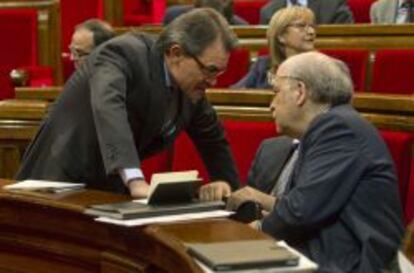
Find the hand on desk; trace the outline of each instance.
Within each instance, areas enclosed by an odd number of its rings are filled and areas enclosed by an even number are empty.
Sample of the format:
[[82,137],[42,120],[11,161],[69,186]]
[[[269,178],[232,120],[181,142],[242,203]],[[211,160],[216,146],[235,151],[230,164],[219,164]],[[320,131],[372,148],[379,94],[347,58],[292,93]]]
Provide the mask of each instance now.
[[228,198],[227,203],[227,209],[232,210],[236,210],[243,203],[247,201],[253,201],[260,204],[265,211],[271,211],[275,203],[276,198],[272,196],[262,192],[249,186],[246,186],[235,192]]
[[149,186],[144,179],[134,179],[128,182],[128,186],[130,191],[131,196],[134,198],[144,198],[148,197],[149,191]]
[[215,181],[217,182],[212,182],[201,187],[199,193],[199,199],[202,201],[215,201],[222,200],[224,196],[225,197],[229,196],[231,193],[231,188],[229,184],[223,181]]

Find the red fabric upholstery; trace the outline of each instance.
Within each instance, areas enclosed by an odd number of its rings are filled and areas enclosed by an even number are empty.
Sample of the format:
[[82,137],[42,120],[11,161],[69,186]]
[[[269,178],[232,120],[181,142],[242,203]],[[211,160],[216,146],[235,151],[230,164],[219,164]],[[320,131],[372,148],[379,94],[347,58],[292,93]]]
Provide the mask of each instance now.
[[405,206],[407,199],[406,195],[410,177],[411,168],[410,164],[413,157],[411,149],[412,145],[414,142],[414,133],[383,130],[381,130],[380,133],[387,145],[394,161],[399,181],[400,196],[403,207]]
[[147,182],[150,182],[151,178],[154,173],[164,172],[168,172],[170,169],[170,151],[167,150],[155,155],[142,161],[141,164],[141,169],[142,169],[145,176]]
[[369,23],[370,21],[370,14],[369,16],[371,4],[377,0],[348,0],[348,4],[353,14],[354,20],[357,23]]
[[[238,121],[226,120],[223,124],[226,134],[228,140],[239,172],[241,181],[245,182],[252,162],[260,143],[265,139],[276,135],[276,130],[273,122]],[[200,174],[204,181],[208,181],[208,175],[205,167],[202,161],[190,139],[186,134],[182,134],[176,141],[174,147],[173,162],[172,167],[174,171],[195,169],[199,170]]]
[[414,87],[412,81],[412,74],[414,70],[414,49],[402,49],[400,50],[377,50],[375,61],[373,66],[372,81],[371,92],[393,93],[404,94],[414,94]]
[[245,121],[226,120],[223,125],[225,129],[227,138],[228,140],[237,165],[240,177],[242,183],[246,182],[249,170],[260,143],[265,139],[276,136],[276,130],[274,122]]
[[8,65],[6,66],[16,67],[28,65],[37,65],[37,57],[38,51],[37,42],[38,36],[37,11],[33,9],[0,9],[0,36],[4,38],[0,45],[0,66]]
[[10,76],[11,67],[7,66],[0,66],[0,100],[11,98],[15,97],[14,89]]
[[229,60],[226,72],[218,78],[217,82],[216,87],[227,87],[239,81],[242,77],[246,75],[249,69],[250,61],[250,53],[248,49],[240,48],[232,50]]
[[154,0],[150,1],[140,0],[124,0],[124,25],[132,25],[155,24],[161,24],[166,8],[166,0]]
[[54,85],[53,76],[53,71],[51,67],[39,66],[23,66],[25,67],[20,67],[28,72],[29,76],[28,86],[35,87],[50,86]]
[[354,85],[354,91],[361,91],[365,90],[366,70],[369,58],[369,50],[347,49],[325,49],[323,50],[319,50],[323,53],[343,61],[349,67],[351,75]]
[[270,0],[237,0],[239,1],[234,1],[234,7],[233,5],[234,13],[241,17],[247,21],[251,24],[259,24],[260,20],[260,9]]
[[60,1],[61,7],[61,11],[62,49],[63,52],[67,52],[75,26],[80,23],[88,19],[93,18],[99,18],[103,19],[104,15],[102,0],[62,0]]
[[405,223],[407,224],[414,220],[414,154],[411,159],[411,173],[409,183],[407,189],[407,193],[404,213],[405,215]]

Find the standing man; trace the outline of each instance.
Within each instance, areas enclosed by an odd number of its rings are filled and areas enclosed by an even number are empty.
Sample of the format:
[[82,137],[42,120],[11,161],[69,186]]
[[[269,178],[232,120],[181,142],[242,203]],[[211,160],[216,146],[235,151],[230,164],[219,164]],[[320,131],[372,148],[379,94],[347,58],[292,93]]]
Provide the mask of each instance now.
[[200,188],[200,198],[204,200],[213,200],[220,199],[238,187],[238,177],[232,156],[215,112],[205,97],[205,90],[216,83],[218,75],[222,74],[226,69],[230,53],[236,42],[235,36],[222,16],[212,9],[197,9],[182,16],[167,27],[157,39],[146,34],[132,32],[112,39],[100,47],[94,50],[66,84],[62,93],[50,113],[45,119],[36,137],[28,148],[17,176],[19,180],[30,178],[51,180],[84,182],[91,188],[119,192],[124,192],[127,188],[133,197],[147,197],[149,188],[140,168],[141,160],[171,145],[180,131],[186,130],[199,150],[209,172],[212,183]]
[[[374,127],[357,113],[350,104],[353,88],[347,67],[341,62],[320,53],[313,52],[296,55],[286,60],[270,78],[275,95],[270,107],[280,133],[300,140],[296,160],[286,160],[283,172],[293,168],[281,195],[272,195],[247,187],[235,192],[229,199],[229,207],[235,208],[244,199],[257,201],[270,211],[263,219],[251,223],[252,227],[258,228],[280,240],[284,240],[320,265],[318,272],[375,273],[382,272],[390,262],[399,245],[403,230],[401,210],[396,176],[392,160],[385,144]],[[279,146],[281,155],[285,154],[293,140],[286,139]],[[271,187],[262,186],[263,191]],[[280,153],[275,153],[273,157],[278,157]],[[263,179],[258,184],[268,182]]]
[[279,0],[272,0],[260,9],[260,24],[268,24],[271,18],[275,12],[282,8],[294,5],[306,6],[314,12],[316,19],[316,24],[334,24],[353,23],[353,16],[351,11],[348,5],[346,0]]
[[93,49],[99,45],[115,36],[115,32],[110,24],[102,20],[98,19],[89,19],[80,24],[77,25],[71,39],[71,44],[69,45],[70,55],[71,60],[73,61],[76,68],[78,68],[83,61],[85,57],[91,53]]

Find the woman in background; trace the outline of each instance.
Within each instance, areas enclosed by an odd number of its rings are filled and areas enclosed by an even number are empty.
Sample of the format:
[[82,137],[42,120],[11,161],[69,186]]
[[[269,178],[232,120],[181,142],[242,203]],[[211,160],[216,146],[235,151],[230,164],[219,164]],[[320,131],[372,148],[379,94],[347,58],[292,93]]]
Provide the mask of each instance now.
[[269,70],[276,70],[281,63],[286,59],[297,54],[314,50],[314,43],[316,36],[315,16],[311,10],[305,7],[299,6],[293,6],[284,8],[275,13],[271,19],[267,33],[267,37],[270,56],[259,56],[246,76],[230,88],[258,88],[272,89],[268,83],[267,78],[267,74]]

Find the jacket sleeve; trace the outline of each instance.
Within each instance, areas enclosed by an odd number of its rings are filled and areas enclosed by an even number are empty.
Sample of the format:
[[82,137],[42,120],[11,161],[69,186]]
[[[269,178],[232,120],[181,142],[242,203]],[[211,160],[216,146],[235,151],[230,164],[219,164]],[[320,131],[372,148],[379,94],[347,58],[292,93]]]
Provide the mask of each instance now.
[[340,0],[336,2],[338,2],[334,11],[334,15],[331,21],[331,23],[343,24],[344,23],[352,23],[355,21],[354,20],[352,12],[349,7],[346,0]]

